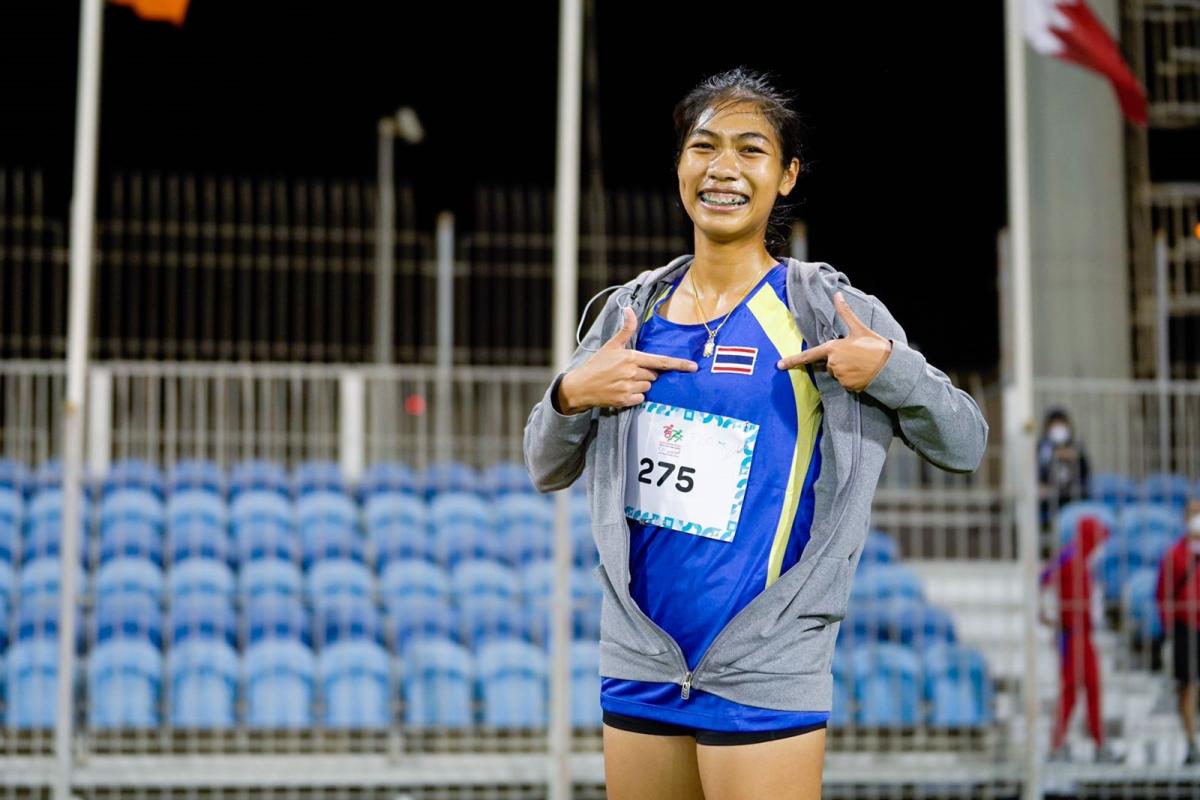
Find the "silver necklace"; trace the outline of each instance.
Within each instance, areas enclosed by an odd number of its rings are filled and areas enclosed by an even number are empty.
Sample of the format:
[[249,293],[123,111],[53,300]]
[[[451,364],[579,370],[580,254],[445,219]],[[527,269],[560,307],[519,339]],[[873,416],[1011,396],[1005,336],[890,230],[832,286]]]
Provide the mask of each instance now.
[[[708,339],[704,345],[702,357],[711,357],[714,351],[714,344],[716,335],[728,319],[734,309],[738,307],[745,296],[744,292],[736,303],[732,306],[716,329],[709,328],[705,319],[706,315],[699,303],[698,292],[691,269],[688,269],[688,277],[693,288],[693,297],[702,323],[708,332]],[[765,273],[764,272],[756,276],[750,283],[745,291],[752,287]]]

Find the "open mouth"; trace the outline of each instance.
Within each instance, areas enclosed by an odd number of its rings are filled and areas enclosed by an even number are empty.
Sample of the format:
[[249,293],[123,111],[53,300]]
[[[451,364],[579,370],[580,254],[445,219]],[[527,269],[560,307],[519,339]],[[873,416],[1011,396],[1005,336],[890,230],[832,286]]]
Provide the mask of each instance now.
[[703,191],[699,193],[699,198],[702,204],[708,207],[716,209],[727,209],[736,208],[748,204],[748,197],[739,193],[727,192],[717,192]]

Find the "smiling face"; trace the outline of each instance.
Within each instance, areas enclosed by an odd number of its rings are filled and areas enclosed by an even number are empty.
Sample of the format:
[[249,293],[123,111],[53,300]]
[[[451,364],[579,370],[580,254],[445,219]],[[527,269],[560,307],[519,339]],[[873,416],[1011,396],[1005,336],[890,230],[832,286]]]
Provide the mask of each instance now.
[[778,196],[790,193],[798,177],[801,162],[794,156],[786,167],[782,164],[781,143],[774,128],[751,101],[738,101],[715,111],[711,108],[702,113],[683,143],[677,168],[682,203],[697,229],[714,242],[731,242],[747,237],[763,238],[772,209]]

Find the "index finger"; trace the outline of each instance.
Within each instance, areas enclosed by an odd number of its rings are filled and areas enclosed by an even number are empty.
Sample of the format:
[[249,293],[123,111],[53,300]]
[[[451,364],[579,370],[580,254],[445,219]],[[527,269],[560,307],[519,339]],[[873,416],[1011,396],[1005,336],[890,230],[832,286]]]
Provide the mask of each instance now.
[[785,356],[777,363],[779,369],[789,369],[796,366],[808,364],[826,359],[833,347],[839,340],[830,340],[820,345],[802,351],[796,354]]
[[660,371],[672,370],[692,372],[699,370],[695,361],[662,355],[635,351],[637,354],[636,363],[641,366]]

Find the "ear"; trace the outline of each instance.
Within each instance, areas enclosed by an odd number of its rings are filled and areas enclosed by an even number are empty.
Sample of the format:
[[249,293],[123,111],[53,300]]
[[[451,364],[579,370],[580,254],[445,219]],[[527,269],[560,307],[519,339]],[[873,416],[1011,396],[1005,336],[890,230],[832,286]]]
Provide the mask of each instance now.
[[798,179],[801,167],[799,158],[793,157],[787,168],[785,169],[780,181],[779,192],[781,195],[786,196],[791,192]]

